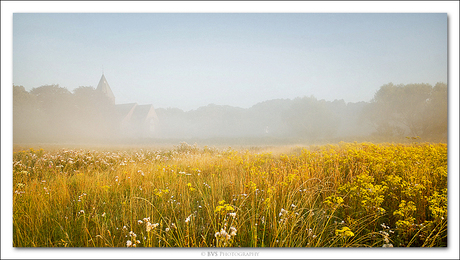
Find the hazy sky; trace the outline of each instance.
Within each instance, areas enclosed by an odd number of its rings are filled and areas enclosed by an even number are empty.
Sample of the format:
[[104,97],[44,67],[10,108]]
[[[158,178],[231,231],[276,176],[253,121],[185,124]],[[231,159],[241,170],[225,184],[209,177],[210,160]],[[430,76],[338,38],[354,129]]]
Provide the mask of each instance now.
[[126,14],[87,13],[15,13],[13,17],[13,81],[15,85],[23,85],[27,90],[47,84],[57,84],[70,90],[80,86],[91,86],[96,87],[103,71],[118,103],[136,102],[140,104],[152,104],[156,107],[176,107],[186,110],[195,109],[210,103],[248,108],[261,101],[279,98],[292,98],[313,95],[319,99],[343,99],[347,102],[369,101],[380,86],[390,82],[395,84],[447,82],[447,13],[410,14],[406,13],[380,14],[274,13],[137,13]]

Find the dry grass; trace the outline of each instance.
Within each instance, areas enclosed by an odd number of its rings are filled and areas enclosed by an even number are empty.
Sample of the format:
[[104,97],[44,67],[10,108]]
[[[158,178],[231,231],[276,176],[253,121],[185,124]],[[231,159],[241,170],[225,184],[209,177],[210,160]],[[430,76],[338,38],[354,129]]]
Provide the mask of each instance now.
[[198,147],[183,143],[171,149],[81,149],[69,150],[61,149],[16,151],[13,155],[13,243],[15,247],[124,247],[128,246],[147,247],[381,247],[419,246],[442,247],[447,245],[447,144],[393,144],[347,143],[310,147],[273,147],[242,149]]

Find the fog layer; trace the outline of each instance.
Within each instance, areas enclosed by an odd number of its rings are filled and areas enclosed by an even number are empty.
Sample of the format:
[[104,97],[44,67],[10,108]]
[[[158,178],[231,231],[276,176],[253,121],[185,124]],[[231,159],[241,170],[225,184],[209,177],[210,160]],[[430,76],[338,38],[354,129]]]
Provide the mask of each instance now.
[[381,87],[370,102],[347,103],[342,100],[327,101],[318,99],[313,96],[290,99],[275,99],[259,103],[247,109],[211,104],[188,112],[175,108],[162,108],[148,111],[148,116],[137,115],[131,110],[129,104],[115,105],[102,93],[91,87],[80,87],[71,92],[57,85],[48,85],[35,88],[28,92],[21,86],[13,86],[13,143],[39,142],[44,143],[75,142],[90,143],[152,143],[188,141],[196,141],[202,144],[231,143],[246,144],[263,144],[274,143],[279,144],[332,142],[345,141],[396,141],[418,138],[428,141],[447,141],[447,84],[439,83],[434,86],[427,84],[394,85],[390,83]]

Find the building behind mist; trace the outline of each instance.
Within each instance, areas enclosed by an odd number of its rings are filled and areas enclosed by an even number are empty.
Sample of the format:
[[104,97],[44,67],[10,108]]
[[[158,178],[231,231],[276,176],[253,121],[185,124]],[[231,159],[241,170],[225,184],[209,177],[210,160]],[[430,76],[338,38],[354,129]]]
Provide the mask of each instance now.
[[136,103],[116,104],[114,95],[103,73],[96,90],[103,93],[114,106],[114,112],[113,119],[118,130],[116,135],[120,137],[135,138],[147,138],[155,136],[155,131],[158,120],[153,104],[140,105]]
[[140,105],[136,103],[116,104],[116,98],[103,74],[96,88],[80,86],[72,92],[58,85],[46,85],[34,88],[29,92],[22,86],[13,86],[13,142],[104,142],[108,141],[133,142],[163,142],[196,140],[205,142],[250,143],[317,143],[345,141],[400,141],[410,137],[422,138],[427,141],[447,141],[447,84],[439,83],[434,86],[427,84],[396,85],[388,84],[381,87],[371,102],[347,103],[343,100],[327,101],[305,96],[292,99],[277,99],[264,101],[246,109],[222,105],[211,104],[187,112],[177,108],[155,109],[152,104]]

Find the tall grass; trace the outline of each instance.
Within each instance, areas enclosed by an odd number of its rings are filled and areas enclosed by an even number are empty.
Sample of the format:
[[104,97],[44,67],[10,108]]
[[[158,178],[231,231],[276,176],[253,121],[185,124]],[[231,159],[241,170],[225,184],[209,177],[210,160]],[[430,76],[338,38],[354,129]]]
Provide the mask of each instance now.
[[13,243],[15,247],[242,247],[387,247],[417,246],[440,247],[447,246],[447,144],[395,144],[343,143],[332,145],[266,151],[201,148],[183,143],[170,150],[64,150],[55,151],[33,150],[20,151],[13,154]]

